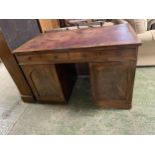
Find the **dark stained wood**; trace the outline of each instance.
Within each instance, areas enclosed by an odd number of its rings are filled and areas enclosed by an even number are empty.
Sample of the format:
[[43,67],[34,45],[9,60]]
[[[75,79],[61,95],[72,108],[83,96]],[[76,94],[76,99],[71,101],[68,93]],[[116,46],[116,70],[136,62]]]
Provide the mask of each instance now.
[[75,50],[75,49],[70,51],[68,50],[64,52],[50,52],[46,53],[46,52],[39,54],[41,53],[33,54],[18,53],[17,52],[16,57],[20,65],[24,65],[41,64],[50,64],[69,63],[81,63],[98,62],[109,61],[120,60],[120,57],[125,60],[136,60],[136,57],[137,53],[135,52],[135,48],[132,47],[132,48],[123,49],[123,47],[120,49],[110,49],[112,50],[106,49],[108,50],[102,49],[97,49],[90,48],[86,50],[80,49],[82,50]]
[[58,19],[39,19],[38,22],[40,26],[42,32],[44,33],[44,32],[52,30],[52,29],[60,27],[60,24]]
[[31,66],[23,66],[22,68],[27,79],[32,89],[35,96],[38,101],[48,101],[46,102],[53,101],[59,101],[63,102],[65,100],[62,91],[58,78],[57,73],[55,67],[55,65],[35,65]]
[[[21,94],[22,99],[26,102],[34,102],[35,100],[31,91],[31,89],[28,84],[23,74],[21,69],[20,68],[20,67],[17,62],[15,57],[11,52],[1,31],[0,32],[0,57],[8,71],[12,77],[15,83],[18,88],[18,89]],[[3,82],[2,80],[1,82]]]
[[95,102],[99,105],[105,108],[122,108],[127,109],[131,108],[131,102],[133,89],[134,77],[135,73],[136,61],[125,61],[119,60],[121,61],[113,61],[102,63],[91,63],[89,67],[90,67],[90,74],[92,87],[93,97]]
[[66,103],[69,98],[70,95],[75,82],[76,74],[74,64],[60,64],[58,65],[36,65],[22,66],[23,71],[33,91],[38,102],[62,103]]
[[73,77],[76,75],[75,71],[75,67],[73,63],[85,63],[89,64],[91,84],[92,86],[92,91],[94,102],[99,106],[106,108],[120,108],[127,109],[131,108],[132,94],[137,57],[138,46],[141,44],[133,30],[129,25],[125,24],[121,24],[119,25],[102,28],[84,29],[76,30],[72,30],[57,32],[52,32],[45,34],[40,35],[27,42],[23,45],[15,50],[14,53],[17,59],[19,64],[22,68],[30,85],[31,85],[37,101],[47,101],[53,103],[56,101],[58,102],[65,103],[69,97],[75,81]]
[[80,49],[84,48],[101,47],[105,47],[123,45],[140,45],[140,41],[136,36],[136,35],[129,25],[125,24],[122,24],[118,25],[101,28],[97,28],[89,29],[90,28],[75,30],[61,31],[57,31],[44,34],[42,34],[32,39],[21,46],[14,51],[15,53],[22,52],[24,53],[29,52],[37,51],[40,52],[56,50],[61,51],[62,49],[65,53],[65,49],[75,49],[80,48]]

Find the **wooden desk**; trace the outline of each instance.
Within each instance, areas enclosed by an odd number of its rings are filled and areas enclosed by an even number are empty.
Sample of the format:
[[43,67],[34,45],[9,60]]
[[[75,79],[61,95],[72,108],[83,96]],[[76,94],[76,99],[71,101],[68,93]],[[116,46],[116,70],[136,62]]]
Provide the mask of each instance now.
[[118,25],[101,28],[84,29],[63,31],[59,32],[52,32],[40,35],[27,42],[15,50],[14,53],[34,94],[37,102],[66,103],[74,85],[76,72],[75,70],[74,63],[88,63],[89,65],[91,85],[94,102],[98,105],[105,108],[122,108],[127,109],[131,108],[132,95],[136,65],[138,46],[141,44],[133,30],[129,25],[125,24]]

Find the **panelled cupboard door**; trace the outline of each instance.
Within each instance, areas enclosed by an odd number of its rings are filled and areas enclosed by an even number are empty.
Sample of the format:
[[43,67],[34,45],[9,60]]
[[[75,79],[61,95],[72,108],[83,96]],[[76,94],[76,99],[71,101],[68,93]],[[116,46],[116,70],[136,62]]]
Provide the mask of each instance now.
[[132,61],[123,62],[116,61],[118,62],[113,62],[95,63],[91,63],[89,64],[91,77],[92,90],[94,101],[95,101],[97,105],[107,108],[124,108],[128,109],[131,108],[132,94],[133,86],[134,82],[135,70],[136,62]]
[[22,68],[27,79],[34,93],[37,100],[37,101],[54,102],[65,102],[61,87],[56,71],[55,65],[35,65],[31,66],[22,66]]

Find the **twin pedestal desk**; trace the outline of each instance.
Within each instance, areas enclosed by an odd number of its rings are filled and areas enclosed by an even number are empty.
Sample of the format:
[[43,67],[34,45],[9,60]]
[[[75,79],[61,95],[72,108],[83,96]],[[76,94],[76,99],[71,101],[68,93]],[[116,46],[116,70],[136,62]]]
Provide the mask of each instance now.
[[126,24],[122,24],[118,25],[106,27],[78,29],[74,30],[56,31],[42,34],[30,40],[18,48],[13,52],[22,71],[33,93],[36,102],[61,103],[66,103],[72,91],[75,81],[76,74],[75,63],[88,63],[89,67],[91,85],[93,100],[94,103],[103,108],[118,108],[127,109],[131,108],[132,95],[136,65],[137,53],[140,42],[132,28]]

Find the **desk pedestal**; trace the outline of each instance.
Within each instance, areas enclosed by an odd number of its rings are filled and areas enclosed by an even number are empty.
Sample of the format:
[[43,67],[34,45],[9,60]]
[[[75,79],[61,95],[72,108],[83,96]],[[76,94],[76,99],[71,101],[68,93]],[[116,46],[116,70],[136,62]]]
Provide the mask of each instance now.
[[90,67],[91,78],[92,90],[93,97],[96,104],[105,108],[124,108],[126,109],[131,108],[132,94],[134,81],[135,69],[136,64],[135,61],[116,62],[114,61],[115,62],[95,63],[90,63],[89,67]]

